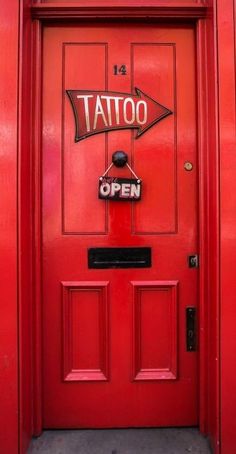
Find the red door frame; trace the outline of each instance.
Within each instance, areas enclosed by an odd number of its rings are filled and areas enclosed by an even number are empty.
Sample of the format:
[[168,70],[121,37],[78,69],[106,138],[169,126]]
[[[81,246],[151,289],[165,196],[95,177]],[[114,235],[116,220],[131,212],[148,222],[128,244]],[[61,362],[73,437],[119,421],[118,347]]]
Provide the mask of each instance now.
[[[199,112],[199,181],[201,280],[200,294],[201,300],[201,322],[200,326],[201,348],[201,395],[200,411],[201,417],[201,430],[210,436],[215,453],[228,454],[234,448],[236,392],[236,380],[232,366],[235,360],[235,301],[236,285],[233,270],[236,257],[236,218],[234,204],[230,192],[236,193],[235,152],[235,0],[225,0],[224,4],[217,0],[208,1],[208,9],[204,1],[175,2],[145,1],[137,6],[133,0],[128,8],[126,1],[114,0],[108,9],[106,2],[95,0],[88,6],[86,2],[74,3],[35,3],[31,11],[36,21],[31,21],[30,0],[11,1],[7,4],[1,0],[2,21],[0,27],[2,42],[8,42],[8,47],[1,48],[1,61],[5,62],[4,71],[0,73],[3,123],[10,127],[1,131],[3,139],[1,147],[1,175],[0,184],[1,194],[6,194],[1,204],[1,249],[2,313],[0,321],[0,366],[1,410],[0,443],[5,452],[24,453],[32,433],[40,433],[41,427],[40,408],[41,403],[40,376],[40,170],[37,166],[40,147],[40,58],[41,54],[40,35],[41,25],[44,20],[67,20],[73,18],[95,18],[126,17],[130,19],[146,17],[173,20],[196,20],[197,37]],[[34,357],[34,386],[35,420],[33,425],[31,402],[32,388],[31,371],[31,357]],[[31,73],[35,114],[31,133],[29,121],[32,112],[29,99]],[[33,31],[35,64],[32,68],[31,49],[31,30]],[[32,343],[30,328],[32,317],[37,330]],[[35,158],[33,162],[29,159],[32,143],[35,150]],[[33,267],[30,258],[32,248],[34,253]],[[28,182],[32,173],[31,188],[29,192]],[[29,235],[33,230],[32,243]],[[32,306],[31,290],[34,294]],[[31,345],[35,346],[31,356]],[[32,200],[28,193],[34,193]],[[34,199],[39,201],[35,207]],[[32,280],[32,268],[35,272]]]
[[[41,353],[40,349],[41,341],[41,272],[40,268],[41,258],[41,186],[40,153],[40,114],[41,110],[40,106],[41,94],[40,86],[41,66],[41,42],[43,23],[56,20],[65,21],[69,19],[100,18],[108,20],[112,18],[126,18],[130,20],[144,20],[148,16],[153,20],[163,19],[175,22],[179,20],[196,21],[197,72],[198,96],[199,101],[198,108],[198,114],[199,166],[199,217],[200,245],[199,250],[201,259],[200,276],[200,312],[199,316],[200,354],[200,428],[203,433],[209,433],[209,428],[207,423],[208,415],[208,403],[207,394],[208,381],[206,364],[208,360],[209,351],[206,347],[208,317],[209,285],[209,277],[210,271],[207,265],[211,247],[209,233],[210,207],[208,203],[210,195],[208,190],[210,170],[208,166],[208,155],[209,149],[207,145],[210,141],[208,130],[205,126],[209,120],[209,111],[207,107],[209,100],[207,96],[213,98],[214,94],[205,89],[209,86],[208,73],[205,67],[210,58],[205,53],[207,36],[206,21],[206,7],[199,5],[185,5],[178,3],[167,6],[149,6],[145,3],[144,7],[126,7],[123,2],[115,2],[108,8],[101,3],[97,1],[90,7],[85,3],[79,8],[73,5],[68,6],[59,4],[37,4],[32,8],[33,16],[37,20],[35,24],[35,68],[33,97],[35,104],[35,114],[33,132],[35,151],[35,160],[34,164],[36,177],[35,182],[35,237],[37,241],[34,249],[36,253],[35,285],[36,291],[35,296],[36,306],[34,330],[36,336],[34,344],[38,347],[34,354],[35,359],[35,425],[35,434],[39,434],[42,430],[40,373],[41,367]],[[219,411],[219,402],[216,397],[217,415]],[[218,375],[218,370],[215,370],[214,380]],[[218,428],[214,427],[215,433],[218,432]]]
[[0,431],[0,446],[8,447],[8,452],[14,452],[18,442],[18,423],[17,418],[18,398],[18,372],[17,368],[18,348],[18,334],[17,330],[18,316],[17,309],[18,305],[17,292],[17,217],[16,206],[17,180],[18,126],[18,98],[19,94],[17,80],[18,70],[18,41],[19,25],[18,21],[19,7],[17,0],[13,0],[10,12],[5,2],[1,0],[0,4],[1,14],[0,34],[1,42],[8,43],[8,46],[1,46],[0,54],[1,64],[0,88],[1,108],[1,157],[0,186],[2,195],[0,204],[1,218],[1,228],[0,243],[1,253],[0,276],[2,313],[0,324],[0,388],[1,392]]

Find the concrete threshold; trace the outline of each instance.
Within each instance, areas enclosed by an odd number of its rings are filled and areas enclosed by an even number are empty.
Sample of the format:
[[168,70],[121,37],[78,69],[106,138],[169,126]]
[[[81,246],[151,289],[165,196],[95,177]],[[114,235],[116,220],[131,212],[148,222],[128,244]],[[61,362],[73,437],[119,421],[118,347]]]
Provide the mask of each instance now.
[[210,454],[211,452],[207,439],[200,434],[197,428],[147,428],[143,429],[119,429],[77,430],[47,430],[38,438],[32,440],[28,454],[96,454],[185,454],[189,453],[194,454]]

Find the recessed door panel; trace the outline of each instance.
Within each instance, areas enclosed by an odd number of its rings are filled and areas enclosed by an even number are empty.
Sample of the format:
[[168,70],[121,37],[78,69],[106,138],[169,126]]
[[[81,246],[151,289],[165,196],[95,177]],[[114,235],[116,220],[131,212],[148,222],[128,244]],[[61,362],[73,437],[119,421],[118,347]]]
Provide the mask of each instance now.
[[[186,307],[197,307],[198,269],[189,267],[188,256],[198,253],[197,220],[197,175],[195,53],[194,30],[191,26],[175,26],[113,23],[45,27],[43,45],[42,179],[43,285],[43,425],[49,428],[144,427],[194,425],[198,423],[197,351],[188,351],[186,344]],[[99,179],[107,170],[116,151],[125,151],[129,166],[120,167],[112,166],[105,175],[128,181],[134,177],[130,168],[142,182],[142,196],[136,200],[105,200],[98,197]],[[75,108],[69,95],[76,91],[77,95]],[[87,127],[87,135],[79,136],[82,124]],[[82,119],[80,101],[86,116]],[[169,114],[155,116],[163,110]]]
[[[149,182],[147,191],[146,184],[144,187],[144,196],[142,204],[136,204],[134,208],[134,232],[138,234],[149,234],[174,233],[177,228],[177,220],[176,216],[177,202],[176,180],[177,176],[176,169],[176,147],[175,124],[176,115],[172,115],[168,119],[168,139],[166,136],[166,125],[164,121],[158,124],[158,134],[153,135],[151,130],[143,138],[142,142],[138,141],[134,141],[134,158],[136,173],[142,175],[143,180]],[[175,98],[176,94],[175,88],[176,84],[176,61],[175,44],[169,44],[153,43],[149,44],[132,44],[133,86],[142,86],[144,93],[151,93],[155,97],[159,93],[158,100],[162,105],[169,106],[176,114],[176,102]],[[144,148],[149,151],[144,154]]]
[[[62,163],[63,181],[63,227],[64,233],[82,233],[86,234],[102,233],[106,233],[106,205],[102,203],[97,211],[97,187],[94,187],[91,169],[96,162],[98,172],[102,174],[106,161],[106,142],[105,137],[100,135],[95,138],[96,146],[91,145],[90,141],[82,141],[79,146],[80,150],[80,166],[77,165],[77,153],[78,145],[74,141],[74,122],[73,113],[67,98],[63,97],[63,114],[62,135],[63,159]],[[106,90],[107,64],[107,45],[104,43],[65,43],[63,46],[62,66],[63,92],[65,95],[65,89],[69,87],[78,87],[82,90],[89,88],[92,90]],[[91,61],[96,70],[88,70],[87,62]],[[96,216],[91,216],[91,212],[96,212]],[[80,193],[84,197],[77,197]],[[86,186],[83,184],[86,180]],[[94,138],[89,139],[94,141]]]
[[162,380],[177,379],[177,368],[178,360],[177,339],[178,335],[177,330],[178,285],[178,282],[163,282],[156,281],[152,282],[133,282],[134,294],[134,380]]

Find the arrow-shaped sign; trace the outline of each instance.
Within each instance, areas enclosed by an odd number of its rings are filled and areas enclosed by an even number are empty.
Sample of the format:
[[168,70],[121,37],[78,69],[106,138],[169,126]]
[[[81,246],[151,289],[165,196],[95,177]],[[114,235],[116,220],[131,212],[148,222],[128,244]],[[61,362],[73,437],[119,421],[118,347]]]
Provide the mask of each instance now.
[[159,121],[172,113],[172,111],[165,107],[137,88],[135,88],[136,95],[125,93],[103,91],[77,90],[66,90],[71,102],[74,114],[76,131],[75,134],[75,142],[79,141],[95,134],[112,130],[125,129],[133,128],[138,129],[136,138],[140,137],[142,134]]

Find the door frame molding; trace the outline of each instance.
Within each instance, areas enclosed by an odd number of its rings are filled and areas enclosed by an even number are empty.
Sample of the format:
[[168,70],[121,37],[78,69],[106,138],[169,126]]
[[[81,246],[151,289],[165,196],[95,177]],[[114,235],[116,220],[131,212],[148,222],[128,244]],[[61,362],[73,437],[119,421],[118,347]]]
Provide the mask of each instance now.
[[128,4],[123,0],[114,0],[110,3],[100,0],[94,0],[88,3],[86,0],[82,0],[78,4],[72,3],[68,4],[64,3],[45,3],[32,6],[32,15],[34,19],[43,20],[56,20],[60,19],[64,20],[81,18],[82,19],[88,18],[95,19],[100,18],[104,19],[111,18],[148,18],[146,17],[162,19],[197,19],[206,17],[207,7],[205,3],[200,0],[197,4],[190,1],[186,2],[180,1],[176,1],[168,3],[161,1],[153,0],[137,2],[134,0],[129,0]]
[[[216,425],[213,438],[219,439],[220,429],[219,366],[219,278],[219,217],[219,166],[217,153],[216,132],[217,123],[216,100],[217,90],[215,76],[214,46],[209,50],[207,43],[211,36],[214,42],[213,27],[213,21],[208,16],[208,10],[205,4],[175,2],[171,5],[167,5],[157,0],[149,0],[148,4],[143,0],[141,6],[131,0],[128,7],[127,2],[119,0],[113,0],[112,5],[107,7],[107,1],[93,0],[89,7],[86,1],[82,1],[78,7],[75,3],[69,5],[56,3],[35,4],[31,9],[33,25],[32,105],[32,161],[33,219],[33,249],[34,253],[33,274],[34,301],[33,316],[33,362],[34,414],[33,419],[34,435],[39,435],[42,430],[42,330],[41,303],[42,298],[41,261],[41,242],[42,238],[41,199],[41,130],[42,84],[42,32],[44,24],[52,24],[59,21],[65,24],[74,19],[107,20],[125,18],[129,21],[138,20],[167,21],[174,24],[194,22],[196,31],[196,39],[198,118],[199,215],[199,250],[200,258],[199,281],[199,417],[200,431],[207,435],[211,430],[209,419],[210,403],[208,397],[211,386],[208,370],[210,360],[214,356],[218,361],[214,363],[215,371]],[[215,338],[209,343],[211,332],[215,334]],[[213,206],[210,202],[213,196],[215,200]],[[210,314],[213,305],[214,315]],[[211,258],[214,251],[214,259]]]

